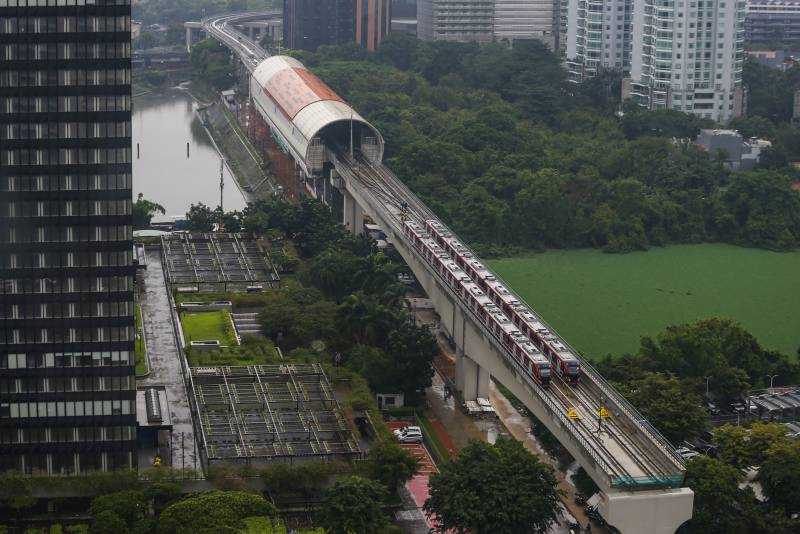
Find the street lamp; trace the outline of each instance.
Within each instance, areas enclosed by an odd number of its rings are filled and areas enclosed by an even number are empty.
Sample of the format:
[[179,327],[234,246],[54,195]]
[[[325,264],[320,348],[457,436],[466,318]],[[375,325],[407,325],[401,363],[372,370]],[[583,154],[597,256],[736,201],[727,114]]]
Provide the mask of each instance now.
[[708,377],[703,377],[705,378],[706,388],[706,396],[708,399],[709,395],[709,383],[711,376],[706,376]]
[[778,376],[777,374],[773,375],[768,375],[770,374],[766,375],[769,379],[769,389],[771,390],[773,389],[773,385],[774,379]]

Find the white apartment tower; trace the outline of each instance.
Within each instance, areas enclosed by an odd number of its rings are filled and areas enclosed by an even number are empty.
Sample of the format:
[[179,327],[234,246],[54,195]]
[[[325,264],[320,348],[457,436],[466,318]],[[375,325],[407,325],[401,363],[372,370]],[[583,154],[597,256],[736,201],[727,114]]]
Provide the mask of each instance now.
[[589,77],[596,75],[600,69],[616,69],[626,73],[630,70],[631,56],[631,28],[634,0],[567,0],[566,42],[564,48],[569,79],[575,82],[580,82]]
[[630,81],[623,95],[651,109],[672,109],[691,113],[723,123],[741,115],[743,106],[742,71],[746,5],[745,0],[636,0],[634,8]]

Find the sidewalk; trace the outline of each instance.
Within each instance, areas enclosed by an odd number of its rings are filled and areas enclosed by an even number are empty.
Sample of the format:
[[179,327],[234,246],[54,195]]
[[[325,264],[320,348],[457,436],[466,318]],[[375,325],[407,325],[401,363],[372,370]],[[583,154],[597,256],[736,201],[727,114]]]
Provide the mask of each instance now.
[[[150,375],[137,381],[138,386],[159,385],[165,386],[173,428],[170,447],[171,458],[163,458],[175,468],[202,469],[195,444],[195,436],[187,392],[184,382],[168,296],[162,265],[160,249],[150,245],[146,249],[148,268],[139,272],[140,298],[144,331],[148,344],[148,353],[150,361]],[[146,466],[140,463],[140,468],[151,467],[153,459],[148,457]]]

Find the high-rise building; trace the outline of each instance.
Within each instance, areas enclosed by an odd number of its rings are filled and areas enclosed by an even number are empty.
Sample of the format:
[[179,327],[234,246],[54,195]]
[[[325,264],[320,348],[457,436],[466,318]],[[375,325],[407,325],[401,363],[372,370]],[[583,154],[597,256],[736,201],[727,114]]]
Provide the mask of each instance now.
[[748,42],[755,43],[780,43],[797,42],[800,38],[800,2],[793,0],[747,0],[747,12],[745,24],[745,37]]
[[494,23],[494,10],[495,0],[417,0],[418,37],[423,40],[443,40],[469,42],[489,42],[493,41]]
[[494,38],[498,40],[506,40],[512,43],[516,40],[536,39],[545,43],[552,49],[556,48],[557,22],[560,1],[546,0],[495,0],[494,13]]
[[283,19],[283,45],[289,48],[315,51],[320,45],[337,45],[355,41],[356,13],[356,0],[284,0]]
[[631,76],[628,96],[638,103],[651,109],[672,109],[688,112],[723,123],[742,114],[743,99],[742,80],[742,67],[744,56],[744,22],[746,9],[744,0],[636,0],[634,12]]
[[567,0],[567,23],[565,44],[564,48],[569,79],[575,82],[580,82],[597,74],[600,69],[614,69],[625,72],[629,72],[631,60],[631,27],[633,12],[633,0]]
[[0,0],[0,471],[17,470],[31,474],[63,475],[136,466],[136,430],[134,362],[134,320],[131,209],[131,0]]
[[388,35],[391,30],[392,18],[392,0],[355,0],[357,5],[355,10],[356,16],[355,39],[362,47],[370,51],[376,51],[381,41]]

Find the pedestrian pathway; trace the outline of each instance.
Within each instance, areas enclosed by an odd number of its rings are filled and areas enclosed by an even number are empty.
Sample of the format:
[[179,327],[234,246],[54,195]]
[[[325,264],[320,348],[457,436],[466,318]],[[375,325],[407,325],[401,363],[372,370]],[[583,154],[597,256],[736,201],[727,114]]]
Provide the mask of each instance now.
[[[150,246],[145,249],[149,268],[138,271],[138,287],[144,329],[150,363],[150,374],[145,378],[138,381],[139,386],[165,386],[173,428],[170,449],[171,458],[162,458],[168,465],[171,461],[173,467],[201,470],[200,460],[198,456],[189,402],[181,365],[176,335],[171,315],[172,313],[162,266],[160,247]],[[152,465],[153,458],[140,458],[140,468],[146,468]]]

